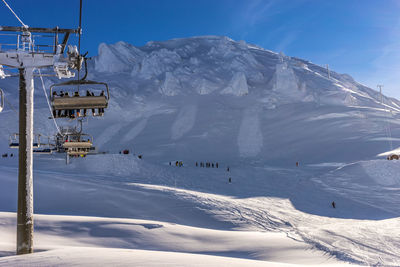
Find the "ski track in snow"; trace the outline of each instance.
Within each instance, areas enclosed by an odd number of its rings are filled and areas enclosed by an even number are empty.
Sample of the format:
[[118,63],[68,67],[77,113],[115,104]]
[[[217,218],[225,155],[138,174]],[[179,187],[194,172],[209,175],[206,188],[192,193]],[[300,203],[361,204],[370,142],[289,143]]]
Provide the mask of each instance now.
[[124,125],[125,124],[120,123],[119,124],[115,124],[111,127],[109,127],[102,132],[98,138],[97,137],[95,143],[97,147],[101,147],[112,139],[119,131]]
[[[234,172],[233,184],[220,184],[216,181],[219,180],[221,169],[206,170],[197,169],[199,171],[211,172],[207,176],[211,176],[209,180],[202,176],[201,179],[191,179],[187,176],[186,169],[196,177],[194,168],[157,167],[142,161],[116,154],[113,160],[108,157],[94,156],[90,158],[90,162],[81,162],[82,167],[86,165],[88,169],[75,169],[67,178],[68,174],[63,175],[46,171],[42,173],[49,177],[66,175],[66,181],[72,182],[77,179],[76,182],[88,184],[83,187],[89,187],[95,193],[97,190],[105,186],[110,188],[107,191],[119,189],[122,197],[133,198],[135,194],[129,193],[129,188],[142,187],[150,190],[166,191],[174,194],[177,200],[191,201],[195,207],[214,215],[216,219],[232,223],[238,227],[238,230],[282,232],[295,241],[305,241],[313,247],[335,256],[339,259],[359,264],[383,264],[397,267],[400,263],[398,255],[400,240],[394,234],[400,226],[400,222],[398,218],[375,221],[375,220],[340,219],[327,216],[313,215],[296,209],[289,198],[267,197],[254,192],[252,197],[246,197],[240,194],[236,196],[228,196],[232,189],[238,186],[243,187],[247,193],[251,187],[253,191],[259,189],[264,190],[254,174],[245,170],[242,177]],[[287,178],[297,175],[289,180],[304,181],[305,185],[299,188],[295,182],[290,184],[292,188],[289,190],[296,194],[296,191],[310,187],[311,183],[306,180],[309,179],[309,173],[297,169],[294,171],[282,169],[271,170],[271,177],[283,172]],[[207,188],[216,188],[212,190],[222,190],[228,194],[207,193]],[[178,181],[178,185],[188,189],[173,188],[173,179]],[[114,197],[109,199],[115,207],[119,206]],[[113,171],[123,166],[127,170],[117,173]],[[77,170],[85,170],[83,175],[75,175]],[[108,170],[106,175],[96,164]],[[278,186],[272,181],[268,187]],[[248,176],[250,181],[239,181]],[[345,193],[345,196],[355,194],[351,192]],[[205,189],[199,190],[199,186],[205,186]],[[334,191],[334,185],[329,188]],[[103,166],[106,161],[109,165]],[[96,173],[97,175],[90,174],[88,172]],[[131,162],[131,166],[126,163]],[[141,184],[145,182],[150,184]]]
[[122,139],[124,142],[128,142],[134,140],[145,128],[147,124],[148,118],[145,118],[141,120],[130,130],[128,132]]
[[197,112],[197,106],[193,105],[185,105],[180,111],[176,117],[176,118],[171,128],[171,137],[174,141],[175,140],[182,138],[185,134],[191,130],[195,123]]
[[239,149],[239,153],[241,157],[253,157],[257,156],[260,152],[262,148],[263,144],[263,137],[260,126],[259,112],[259,108],[251,108],[244,111],[242,120],[237,141]]
[[339,259],[357,264],[382,264],[390,266],[399,266],[400,260],[398,256],[399,242],[398,238],[393,238],[392,234],[400,225],[400,221],[396,219],[383,220],[379,222],[323,217],[306,214],[295,209],[288,199],[262,198],[234,199],[230,197],[168,187],[148,185],[140,185],[144,187],[175,192],[180,197],[212,208],[210,212],[217,218],[235,223],[243,230],[282,232],[294,240],[306,242],[318,249],[335,256]]

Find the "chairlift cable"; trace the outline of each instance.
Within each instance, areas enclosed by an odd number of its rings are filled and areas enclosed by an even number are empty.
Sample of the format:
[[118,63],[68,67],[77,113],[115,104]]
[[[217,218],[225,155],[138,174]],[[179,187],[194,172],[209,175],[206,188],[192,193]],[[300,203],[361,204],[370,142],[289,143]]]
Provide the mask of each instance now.
[[[393,146],[392,139],[391,129],[390,125],[389,118],[390,115],[388,114],[387,114],[386,118],[387,128],[388,136],[389,138],[390,150],[393,150]],[[391,112],[388,108],[388,113],[390,113],[391,114]],[[385,107],[385,111],[386,113],[386,109]]]
[[42,86],[42,88],[44,92],[49,109],[51,115],[52,121],[53,119],[54,124],[56,127],[59,134],[62,135],[58,125],[54,117],[49,100],[45,87],[42,75],[40,69],[41,68],[38,68],[39,76],[41,80]]
[[14,15],[22,25],[24,28],[28,28],[28,25],[24,24],[22,21],[18,16],[9,5],[5,0],[2,0],[3,2]]
[[4,100],[11,108],[17,115],[18,117],[18,112],[17,111],[14,107],[7,99],[7,98],[4,97]]
[[[390,147],[391,152],[393,149],[392,137],[390,125],[389,120],[389,114],[385,115],[386,126],[385,128],[386,136],[387,136]],[[383,106],[385,114],[387,112],[389,112],[391,115],[391,111],[390,108],[388,108],[386,104],[384,104],[382,92],[380,87],[381,101],[381,105]]]
[[[79,60],[78,65],[78,70],[77,79],[80,80],[80,76],[81,62],[81,53],[80,49],[81,43],[81,32],[82,12],[82,0],[80,0],[79,20],[79,25],[78,30],[79,28],[78,39],[78,51],[79,55],[78,60]],[[79,86],[78,84],[77,90],[79,93]]]

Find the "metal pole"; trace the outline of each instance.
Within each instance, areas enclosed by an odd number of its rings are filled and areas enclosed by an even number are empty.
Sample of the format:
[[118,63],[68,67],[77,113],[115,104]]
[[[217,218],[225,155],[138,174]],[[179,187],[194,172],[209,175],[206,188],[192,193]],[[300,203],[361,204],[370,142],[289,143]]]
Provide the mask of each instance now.
[[328,77],[329,80],[330,78],[330,73],[329,66],[327,63],[326,65]]
[[21,68],[19,71],[20,80],[19,89],[19,162],[18,185],[18,202],[17,225],[17,254],[25,254],[33,252],[33,167],[33,112],[33,93],[34,89],[33,74],[33,68]]
[[380,93],[381,103],[383,106],[383,100],[382,89],[383,85],[378,85],[376,86],[380,89]]

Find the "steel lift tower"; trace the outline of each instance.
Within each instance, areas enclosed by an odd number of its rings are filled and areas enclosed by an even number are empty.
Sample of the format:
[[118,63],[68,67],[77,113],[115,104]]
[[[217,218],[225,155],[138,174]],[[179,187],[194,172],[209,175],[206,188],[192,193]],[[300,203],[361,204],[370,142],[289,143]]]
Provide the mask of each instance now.
[[[34,71],[44,68],[52,68],[58,78],[69,78],[74,77],[74,73],[71,73],[70,69],[80,69],[82,61],[81,57],[76,46],[67,46],[67,42],[71,34],[81,34],[81,28],[75,29],[45,28],[31,28],[25,25],[21,27],[16,27],[0,26],[0,38],[7,39],[6,43],[0,42],[0,67],[5,66],[14,69],[18,69],[19,75],[19,160],[18,183],[18,201],[17,224],[17,254],[33,253],[33,136],[34,87]],[[45,44],[39,44],[40,39],[46,39]],[[59,43],[59,37],[63,38]]]

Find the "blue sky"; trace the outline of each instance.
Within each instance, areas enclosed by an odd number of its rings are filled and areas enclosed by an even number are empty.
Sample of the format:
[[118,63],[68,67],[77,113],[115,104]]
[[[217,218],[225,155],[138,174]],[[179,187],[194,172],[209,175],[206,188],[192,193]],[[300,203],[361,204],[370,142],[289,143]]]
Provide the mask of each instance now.
[[[102,42],[113,43],[122,40],[137,46],[143,45],[150,40],[161,40],[202,35],[221,35],[228,36],[235,40],[243,40],[277,52],[281,51],[290,56],[300,57],[321,65],[329,64],[330,68],[340,73],[348,73],[358,81],[375,89],[377,84],[384,84],[384,94],[400,98],[400,0],[184,0],[117,0],[113,1],[97,0],[83,0],[83,28],[82,51],[88,51],[91,56],[96,55],[98,44]],[[37,27],[76,27],[78,23],[79,0],[59,1],[51,0],[6,0],[26,24]],[[18,22],[0,1],[0,25],[18,25]]]

